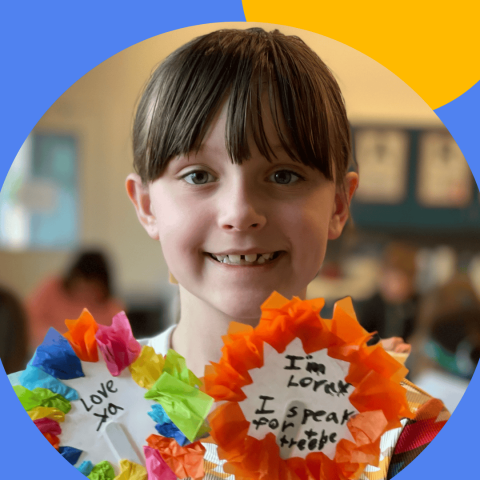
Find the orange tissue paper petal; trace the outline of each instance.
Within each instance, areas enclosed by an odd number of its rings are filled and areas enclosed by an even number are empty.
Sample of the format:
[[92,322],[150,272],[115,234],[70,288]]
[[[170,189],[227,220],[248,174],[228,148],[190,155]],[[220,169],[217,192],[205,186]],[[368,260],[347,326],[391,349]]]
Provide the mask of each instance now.
[[98,362],[98,357],[97,342],[95,336],[98,329],[98,325],[88,310],[84,309],[78,319],[74,320],[64,320],[68,330],[64,335],[64,336],[69,342],[75,353],[82,361],[93,362]]
[[60,441],[59,437],[50,433],[46,432],[47,433],[43,433],[44,436],[54,448],[58,450]]
[[158,435],[152,434],[147,439],[148,446],[157,449],[168,466],[175,474],[179,479],[189,477],[194,480],[203,478],[205,474],[204,467],[204,457],[206,449],[199,441],[192,443],[182,447],[173,439],[162,437]]

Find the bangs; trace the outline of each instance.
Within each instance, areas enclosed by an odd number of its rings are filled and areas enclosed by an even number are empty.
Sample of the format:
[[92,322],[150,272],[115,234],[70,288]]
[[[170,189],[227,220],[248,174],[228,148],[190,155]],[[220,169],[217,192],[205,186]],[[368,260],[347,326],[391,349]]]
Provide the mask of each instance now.
[[261,155],[270,161],[277,156],[266,135],[265,122],[272,122],[282,148],[294,160],[321,171],[327,179],[342,178],[346,171],[350,155],[350,133],[342,96],[334,77],[318,56],[297,37],[287,37],[277,31],[268,33],[260,29],[243,30],[222,30],[196,39],[182,47],[167,58],[155,71],[140,102],[134,126],[134,145],[135,167],[144,182],[152,181],[160,177],[171,159],[199,149],[213,119],[225,101],[228,101],[225,145],[231,161],[237,165],[250,158],[249,138],[253,139]]

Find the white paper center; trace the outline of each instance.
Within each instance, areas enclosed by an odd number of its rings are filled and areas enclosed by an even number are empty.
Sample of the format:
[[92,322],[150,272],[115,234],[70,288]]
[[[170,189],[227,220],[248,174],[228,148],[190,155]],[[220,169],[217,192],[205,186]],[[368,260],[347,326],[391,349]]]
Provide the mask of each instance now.
[[253,383],[243,388],[247,398],[239,404],[246,418],[250,423],[248,435],[260,440],[270,432],[274,434],[283,459],[294,457],[305,458],[310,452],[322,452],[333,460],[337,444],[343,438],[354,441],[347,426],[348,420],[358,412],[348,400],[354,388],[345,382],[350,363],[329,357],[326,348],[308,355],[304,352],[300,338],[296,338],[289,344],[284,352],[280,354],[268,344],[264,343],[264,366],[260,369],[249,370]]
[[[155,402],[144,398],[146,390],[139,386],[133,379],[127,367],[119,377],[113,377],[109,372],[103,358],[99,354],[99,361],[94,363],[82,361],[82,367],[85,377],[62,381],[78,391],[81,400],[71,401],[72,408],[69,413],[65,415],[65,422],[61,424],[62,432],[60,436],[60,445],[78,448],[84,452],[75,466],[79,465],[85,460],[90,460],[94,465],[104,460],[110,461],[117,475],[120,471],[118,463],[122,458],[118,458],[118,452],[122,451],[122,457],[134,462],[144,464],[143,446],[147,444],[145,439],[153,433],[157,434],[154,420],[149,417],[148,413]],[[106,434],[105,428],[110,422],[114,422],[121,426],[117,430],[125,436],[123,438],[113,439],[113,444]],[[132,448],[129,455],[128,442]],[[125,454],[131,457],[126,458]]]

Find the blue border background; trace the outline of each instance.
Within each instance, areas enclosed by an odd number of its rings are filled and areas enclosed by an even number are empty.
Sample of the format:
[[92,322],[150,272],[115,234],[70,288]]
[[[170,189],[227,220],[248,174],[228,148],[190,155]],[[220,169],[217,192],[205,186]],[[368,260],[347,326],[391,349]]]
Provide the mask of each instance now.
[[[31,1],[3,5],[1,36],[3,65],[0,81],[2,100],[1,132],[2,138],[2,154],[0,158],[0,181],[2,185],[10,166],[23,142],[40,118],[63,92],[82,76],[107,58],[140,41],[165,32],[198,24],[232,21],[246,21],[240,0],[166,1],[139,0],[134,3],[120,0],[97,2],[86,0],[77,3],[54,0],[35,2]],[[0,373],[0,396],[2,404],[2,433],[0,443],[1,477],[5,478],[47,480],[54,478],[85,479],[50,447],[18,402],[2,367]],[[476,469],[475,463],[478,456],[478,432],[480,428],[480,418],[475,409],[480,397],[480,375],[477,371],[463,399],[451,419],[433,442],[413,464],[395,478],[420,480],[429,477],[439,480],[455,478],[472,478]],[[480,97],[479,83],[453,102],[435,111],[457,141],[471,167],[478,185],[480,174],[480,161],[478,152]]]

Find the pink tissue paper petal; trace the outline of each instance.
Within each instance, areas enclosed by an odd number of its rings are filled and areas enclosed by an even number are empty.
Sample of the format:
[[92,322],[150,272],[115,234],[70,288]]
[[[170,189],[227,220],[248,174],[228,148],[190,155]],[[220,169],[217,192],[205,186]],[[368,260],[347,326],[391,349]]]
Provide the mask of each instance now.
[[42,434],[49,433],[56,436],[60,435],[62,430],[58,422],[52,419],[47,417],[34,420],[35,424]]
[[162,457],[159,451],[155,449],[150,447],[144,446],[143,448],[146,461],[146,465],[148,476],[148,480],[177,480],[177,477],[166,463]]
[[110,373],[114,376],[120,375],[123,370],[134,362],[140,354],[141,350],[141,346],[133,336],[130,324],[125,312],[120,312],[113,318],[111,326],[106,326],[100,325],[96,333],[96,338],[98,346]]

